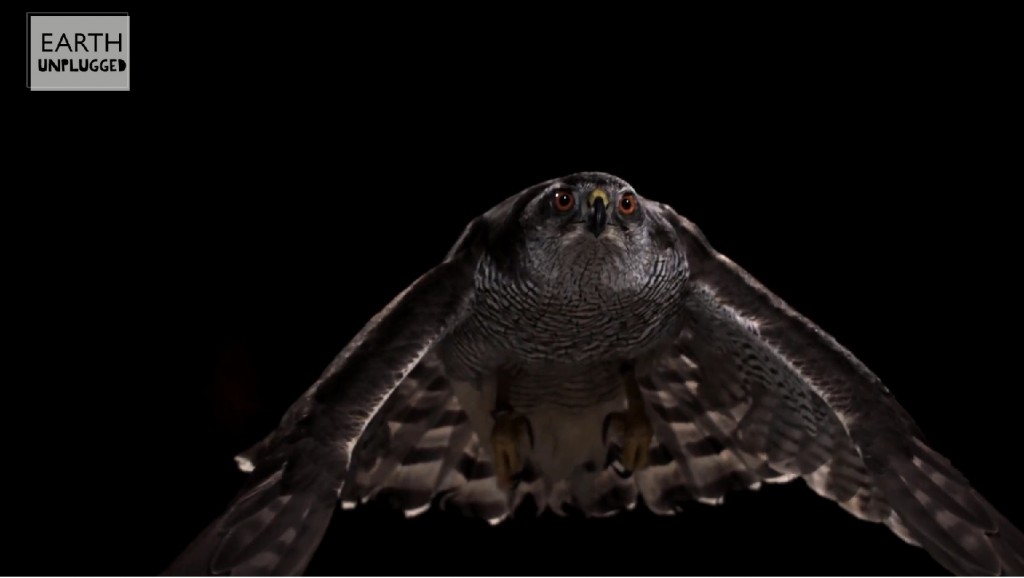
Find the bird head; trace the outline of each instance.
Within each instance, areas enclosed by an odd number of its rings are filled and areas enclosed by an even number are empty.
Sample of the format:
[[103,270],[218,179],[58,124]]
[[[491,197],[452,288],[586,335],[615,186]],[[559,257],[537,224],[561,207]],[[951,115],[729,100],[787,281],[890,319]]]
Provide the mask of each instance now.
[[662,227],[657,223],[656,204],[645,201],[627,181],[613,175],[596,172],[585,172],[570,175],[543,183],[525,191],[518,219],[521,232],[520,259],[524,258],[533,276],[547,277],[552,283],[626,288],[649,279],[649,272],[664,255],[667,247],[657,232]]
[[582,252],[628,253],[638,248],[633,245],[644,243],[645,213],[642,200],[630,184],[620,178],[606,173],[588,172],[573,174],[538,185],[531,200],[523,212],[521,219],[528,241],[532,238],[540,250],[567,252],[571,254]]

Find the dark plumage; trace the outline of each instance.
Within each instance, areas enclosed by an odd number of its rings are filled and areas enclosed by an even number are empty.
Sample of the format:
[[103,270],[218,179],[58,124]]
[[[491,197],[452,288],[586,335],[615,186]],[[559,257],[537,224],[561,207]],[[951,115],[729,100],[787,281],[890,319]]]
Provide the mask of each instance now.
[[229,507],[174,563],[168,573],[300,574],[308,563],[335,508],[380,497],[413,515],[436,503],[497,523],[529,496],[541,509],[601,516],[634,507],[639,498],[656,513],[675,513],[688,499],[716,503],[729,491],[802,477],[813,490],[863,519],[883,523],[908,542],[921,546],[953,573],[1024,574],[1024,536],[977,493],[950,463],[926,444],[916,425],[874,374],[834,340],[713,249],[695,226],[664,205],[642,198],[623,180],[603,173],[582,173],[535,185],[471,222],[444,262],[422,276],[369,322],[282,420],[280,427],[238,459],[252,479]]

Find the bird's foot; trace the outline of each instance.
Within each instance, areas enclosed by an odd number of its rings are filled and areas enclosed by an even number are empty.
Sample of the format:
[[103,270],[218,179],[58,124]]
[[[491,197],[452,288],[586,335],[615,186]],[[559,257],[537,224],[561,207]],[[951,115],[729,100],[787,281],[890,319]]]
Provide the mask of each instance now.
[[499,488],[506,490],[510,489],[514,486],[515,477],[523,467],[523,462],[520,449],[526,442],[532,446],[532,430],[529,420],[523,415],[509,410],[494,413],[494,424],[491,434],[491,440],[494,457],[495,472]]
[[606,441],[609,433],[614,433],[615,437],[621,440],[621,453],[619,460],[624,471],[620,472],[624,475],[628,475],[645,467],[648,463],[651,442],[653,437],[651,425],[641,405],[629,407],[626,411],[610,413],[606,420],[605,429]]

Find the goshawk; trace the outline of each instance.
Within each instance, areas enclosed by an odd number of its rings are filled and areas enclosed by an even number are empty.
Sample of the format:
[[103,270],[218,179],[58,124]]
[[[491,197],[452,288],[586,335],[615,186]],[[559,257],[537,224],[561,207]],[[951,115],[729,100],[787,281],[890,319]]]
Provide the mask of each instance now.
[[384,495],[412,516],[434,504],[498,523],[529,499],[538,509],[602,516],[633,508],[639,500],[656,513],[673,513],[689,499],[715,503],[728,491],[802,478],[812,489],[862,519],[883,523],[907,542],[921,546],[950,571],[965,574],[1024,574],[1024,536],[978,493],[948,461],[923,441],[922,433],[877,377],[847,350],[709,245],[697,227],[667,206],[640,196],[627,182],[604,173],[579,173],[532,186],[471,221],[442,263],[425,273],[370,320],[283,418],[278,429],[236,459],[251,477],[233,503],[175,560],[168,573],[297,574],[306,568],[337,506],[348,507]]

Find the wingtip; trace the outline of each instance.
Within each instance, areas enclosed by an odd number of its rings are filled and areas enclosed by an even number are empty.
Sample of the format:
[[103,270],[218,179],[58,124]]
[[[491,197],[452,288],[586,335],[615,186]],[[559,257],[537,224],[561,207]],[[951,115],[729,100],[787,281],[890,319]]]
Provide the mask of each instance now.
[[246,473],[251,473],[254,469],[254,465],[250,458],[240,454],[234,458],[235,461],[239,470]]

